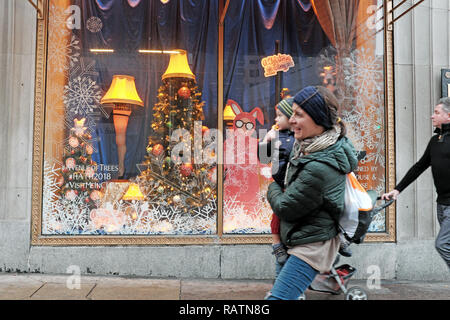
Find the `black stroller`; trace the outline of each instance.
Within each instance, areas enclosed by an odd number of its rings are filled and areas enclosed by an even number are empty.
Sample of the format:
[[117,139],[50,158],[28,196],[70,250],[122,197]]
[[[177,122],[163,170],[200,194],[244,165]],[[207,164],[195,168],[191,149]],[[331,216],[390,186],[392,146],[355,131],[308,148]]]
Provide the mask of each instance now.
[[[339,263],[340,255],[338,254],[332,267],[330,272],[318,274],[309,287],[310,290],[315,291],[329,293],[336,295],[343,293],[345,294],[345,300],[368,300],[367,293],[360,287],[356,286],[349,288],[347,286],[350,279],[356,271],[357,269],[347,264],[345,264],[335,267]],[[374,191],[370,190],[368,192],[372,199],[373,203],[373,209],[368,213],[364,213],[365,217],[362,217],[360,212],[360,222],[353,238],[346,238],[351,242],[359,244],[359,243],[363,242],[365,235],[374,216],[379,212],[383,210],[394,202],[394,200],[390,200],[379,206],[376,206],[376,201],[381,199]],[[305,300],[307,296],[303,295],[299,297],[299,300]]]

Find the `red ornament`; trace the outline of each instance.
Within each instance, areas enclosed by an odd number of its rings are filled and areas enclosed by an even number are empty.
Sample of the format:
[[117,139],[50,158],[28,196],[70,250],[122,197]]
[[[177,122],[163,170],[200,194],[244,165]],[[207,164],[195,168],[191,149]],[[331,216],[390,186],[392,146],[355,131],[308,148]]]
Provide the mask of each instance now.
[[202,135],[204,135],[209,129],[207,126],[202,126]]
[[164,147],[160,144],[158,144],[153,147],[152,152],[154,156],[159,156],[163,153],[164,149]]
[[188,99],[190,97],[191,93],[191,92],[188,87],[184,86],[182,87],[178,90],[178,96],[184,99]]
[[193,167],[191,163],[183,163],[180,167],[180,171],[183,176],[187,177],[192,173],[193,169]]

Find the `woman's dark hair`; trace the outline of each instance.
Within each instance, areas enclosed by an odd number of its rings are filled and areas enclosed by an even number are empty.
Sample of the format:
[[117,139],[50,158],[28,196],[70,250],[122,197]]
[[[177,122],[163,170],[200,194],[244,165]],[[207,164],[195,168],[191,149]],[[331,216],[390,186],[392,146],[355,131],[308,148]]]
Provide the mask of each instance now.
[[325,87],[321,86],[317,86],[314,88],[316,88],[318,92],[323,98],[324,99],[328,109],[330,118],[333,124],[339,124],[341,128],[341,131],[340,138],[346,135],[346,128],[344,122],[339,118],[339,114],[340,106],[338,101],[336,97],[330,90]]

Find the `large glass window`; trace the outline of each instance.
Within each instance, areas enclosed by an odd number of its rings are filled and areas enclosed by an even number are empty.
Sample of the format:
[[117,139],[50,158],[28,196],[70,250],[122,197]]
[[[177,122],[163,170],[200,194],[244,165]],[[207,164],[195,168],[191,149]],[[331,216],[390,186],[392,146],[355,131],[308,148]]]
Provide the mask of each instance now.
[[[359,166],[356,173],[363,186],[381,193],[386,189],[386,171],[385,36],[381,0],[347,1],[272,0],[268,1],[172,0],[48,0],[46,9],[47,41],[45,56],[45,118],[43,122],[42,201],[39,230],[41,236],[164,235],[269,235],[272,212],[266,198],[267,188],[272,181],[271,165],[258,157],[258,143],[274,124],[275,106],[283,96],[293,95],[307,85],[322,85],[334,92],[341,105],[340,116],[347,126],[347,135],[358,150]],[[372,222],[370,231],[384,233],[388,231],[386,215],[382,211]]]
[[216,157],[213,150],[207,153],[214,137],[208,131],[217,127],[217,23],[218,1],[172,1],[168,3],[157,1],[112,1],[51,0],[49,6],[47,84],[45,134],[43,218],[42,234],[216,234],[217,198]]
[[[375,190],[379,195],[385,188],[385,135],[384,73],[383,13],[377,5],[381,5],[383,1],[297,1],[231,1],[225,21],[224,64],[224,95],[228,105],[235,103],[242,109],[242,113],[235,115],[239,118],[244,114],[256,124],[248,145],[255,144],[274,123],[276,104],[284,94],[294,95],[306,85],[324,85],[336,94],[341,106],[340,115],[348,129],[347,134],[358,151],[359,165],[356,175],[365,188]],[[273,180],[267,178],[266,165],[247,156],[244,163],[225,164],[226,173],[224,183],[224,231],[232,233],[249,233],[270,232],[270,218],[272,213],[265,197],[268,185]],[[386,232],[386,220],[383,212],[375,217],[370,231]],[[236,151],[236,159],[245,159]],[[234,121],[230,130],[237,129]]]

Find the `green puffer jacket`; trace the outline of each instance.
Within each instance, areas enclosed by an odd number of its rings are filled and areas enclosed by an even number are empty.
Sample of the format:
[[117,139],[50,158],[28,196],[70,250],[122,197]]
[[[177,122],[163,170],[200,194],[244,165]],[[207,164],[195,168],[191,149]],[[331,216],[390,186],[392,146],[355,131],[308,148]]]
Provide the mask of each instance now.
[[323,241],[333,238],[338,234],[337,221],[344,208],[345,180],[345,175],[357,168],[357,160],[355,150],[352,144],[347,138],[343,137],[330,147],[293,160],[291,152],[290,166],[287,173],[287,187],[285,191],[275,182],[270,185],[268,191],[268,199],[273,211],[280,219],[280,236],[283,243],[289,246],[293,246],[308,243]]

